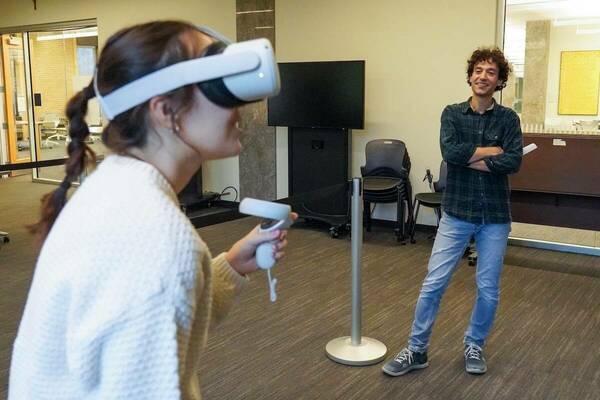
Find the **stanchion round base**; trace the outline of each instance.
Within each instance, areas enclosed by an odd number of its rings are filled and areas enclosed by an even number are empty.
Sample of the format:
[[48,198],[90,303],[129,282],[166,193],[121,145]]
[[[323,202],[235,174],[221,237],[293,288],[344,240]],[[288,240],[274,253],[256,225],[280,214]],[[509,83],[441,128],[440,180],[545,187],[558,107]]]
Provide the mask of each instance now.
[[331,340],[326,346],[326,353],[329,358],[336,362],[347,365],[358,366],[362,366],[374,364],[383,360],[387,352],[386,346],[378,340],[362,336],[360,345],[352,345],[351,341],[351,337],[347,336]]

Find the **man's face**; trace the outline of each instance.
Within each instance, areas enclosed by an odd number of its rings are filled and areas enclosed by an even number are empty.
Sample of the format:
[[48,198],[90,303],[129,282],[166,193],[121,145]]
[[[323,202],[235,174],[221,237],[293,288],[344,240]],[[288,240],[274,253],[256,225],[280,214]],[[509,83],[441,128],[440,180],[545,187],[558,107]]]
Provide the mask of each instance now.
[[469,80],[470,80],[471,89],[475,95],[483,97],[491,97],[494,93],[496,88],[500,83],[498,75],[499,70],[496,63],[488,61],[482,61],[475,64],[474,68]]

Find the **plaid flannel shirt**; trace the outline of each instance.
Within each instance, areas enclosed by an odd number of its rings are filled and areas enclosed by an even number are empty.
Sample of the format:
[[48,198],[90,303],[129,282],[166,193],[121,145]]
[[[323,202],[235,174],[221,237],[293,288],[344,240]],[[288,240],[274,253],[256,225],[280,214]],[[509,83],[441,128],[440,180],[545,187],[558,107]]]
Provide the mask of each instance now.
[[[447,106],[442,113],[441,122],[440,144],[442,155],[448,166],[447,184],[443,197],[442,208],[447,214],[475,224],[489,223],[507,223],[511,221],[509,197],[510,193],[508,175],[517,172],[521,166],[523,144],[519,117],[513,110],[495,103],[483,114],[476,113],[470,106],[470,99],[465,102]],[[499,146],[504,150],[503,154],[484,159],[490,172],[484,172],[468,168],[468,162],[477,148],[490,146]]]

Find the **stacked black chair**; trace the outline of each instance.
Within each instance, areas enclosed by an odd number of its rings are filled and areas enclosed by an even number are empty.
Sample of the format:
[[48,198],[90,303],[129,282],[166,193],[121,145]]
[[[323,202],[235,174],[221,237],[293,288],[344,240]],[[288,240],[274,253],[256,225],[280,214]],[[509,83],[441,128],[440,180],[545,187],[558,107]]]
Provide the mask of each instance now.
[[408,231],[412,225],[413,210],[412,205],[412,189],[409,178],[411,164],[407,149],[403,141],[392,139],[377,139],[366,143],[366,165],[361,167],[361,174],[363,178],[363,189],[364,217],[367,231],[371,230],[371,203],[397,203],[397,217],[395,231],[398,241],[404,244],[408,236]]
[[411,243],[415,243],[414,234],[419,211],[421,205],[432,208],[434,209],[437,219],[436,230],[439,225],[441,217],[441,208],[443,193],[445,189],[447,180],[447,166],[445,161],[442,161],[440,165],[440,170],[438,180],[434,182],[430,170],[427,170],[424,180],[428,180],[429,186],[431,191],[415,194],[415,214],[413,219],[413,223],[411,227]]

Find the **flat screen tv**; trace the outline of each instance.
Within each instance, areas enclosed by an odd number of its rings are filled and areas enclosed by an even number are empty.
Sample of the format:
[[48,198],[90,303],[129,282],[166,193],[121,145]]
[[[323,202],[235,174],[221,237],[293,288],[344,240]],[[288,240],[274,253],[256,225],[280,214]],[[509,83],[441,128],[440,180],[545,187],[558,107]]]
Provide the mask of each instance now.
[[281,90],[279,95],[268,100],[268,125],[273,126],[364,129],[365,66],[365,61],[328,61],[324,62],[300,62],[278,63],[281,80]]

